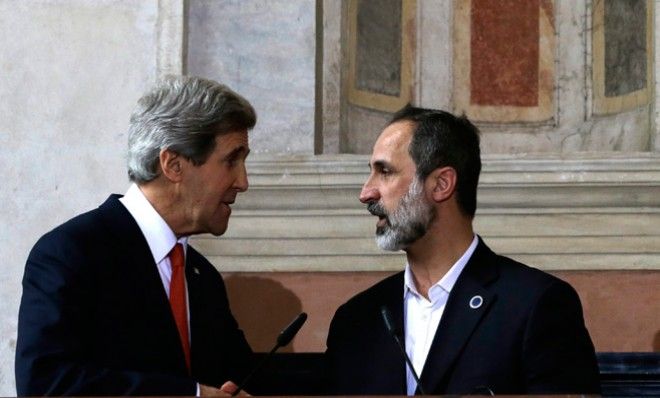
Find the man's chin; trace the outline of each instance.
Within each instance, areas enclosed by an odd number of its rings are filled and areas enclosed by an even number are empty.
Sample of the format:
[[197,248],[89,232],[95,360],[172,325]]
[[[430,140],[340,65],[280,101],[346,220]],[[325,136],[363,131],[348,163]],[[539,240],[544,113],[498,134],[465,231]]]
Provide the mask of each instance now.
[[378,247],[383,250],[390,251],[398,251],[403,249],[398,241],[391,236],[386,233],[376,234],[376,242]]
[[220,225],[212,226],[208,232],[209,233],[217,237],[223,235],[227,230],[228,225],[225,223],[224,225]]

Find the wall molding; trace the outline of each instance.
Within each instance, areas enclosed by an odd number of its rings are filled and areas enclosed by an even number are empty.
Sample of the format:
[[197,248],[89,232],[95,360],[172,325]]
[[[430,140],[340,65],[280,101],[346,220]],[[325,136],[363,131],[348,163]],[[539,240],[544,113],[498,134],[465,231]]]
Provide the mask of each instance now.
[[[545,270],[622,270],[645,269],[660,270],[660,155],[647,153],[629,154],[579,154],[579,157],[484,156],[475,229],[499,253]],[[219,238],[205,235],[193,239],[193,243],[222,271],[260,272],[267,271],[394,271],[402,268],[404,258],[401,253],[389,253],[379,250],[374,243],[375,220],[356,199],[368,172],[368,155],[256,155],[247,163],[251,189],[237,199],[227,235]]]
[[158,79],[170,74],[179,75],[185,73],[187,36],[186,19],[187,21],[186,8],[186,0],[158,0],[158,16],[156,26],[157,33],[156,56],[156,67]]

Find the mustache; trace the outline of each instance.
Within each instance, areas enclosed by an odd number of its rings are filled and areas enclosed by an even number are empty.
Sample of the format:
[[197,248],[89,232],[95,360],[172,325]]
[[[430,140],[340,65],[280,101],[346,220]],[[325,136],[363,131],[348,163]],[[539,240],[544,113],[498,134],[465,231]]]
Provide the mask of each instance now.
[[387,214],[384,207],[381,203],[377,202],[373,201],[375,202],[371,202],[367,205],[367,209],[372,215],[380,217],[385,217],[388,215]]

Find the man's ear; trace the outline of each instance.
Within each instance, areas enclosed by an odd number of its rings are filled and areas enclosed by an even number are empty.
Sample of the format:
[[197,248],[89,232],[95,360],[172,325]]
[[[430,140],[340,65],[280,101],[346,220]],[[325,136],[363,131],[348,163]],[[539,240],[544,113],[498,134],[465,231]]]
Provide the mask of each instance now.
[[457,174],[454,168],[447,166],[445,167],[437,168],[427,177],[426,181],[428,192],[430,192],[432,199],[436,202],[441,202],[451,197],[455,192],[457,180]]
[[178,182],[182,179],[183,157],[179,155],[179,154],[168,149],[161,149],[159,156],[159,163],[163,174],[166,178],[172,182]]

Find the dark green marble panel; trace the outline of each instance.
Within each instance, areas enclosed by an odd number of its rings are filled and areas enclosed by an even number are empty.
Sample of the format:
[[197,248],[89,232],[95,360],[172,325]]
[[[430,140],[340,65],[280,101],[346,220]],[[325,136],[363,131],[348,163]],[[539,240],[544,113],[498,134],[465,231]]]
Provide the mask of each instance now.
[[647,9],[646,0],[605,0],[604,5],[605,84],[605,97],[615,97],[631,93],[645,88],[647,84],[647,48],[646,33]]
[[356,89],[392,96],[399,96],[401,80],[402,34],[401,22],[402,6],[402,0],[359,0],[357,10],[357,22],[356,61],[355,69],[356,77]]

